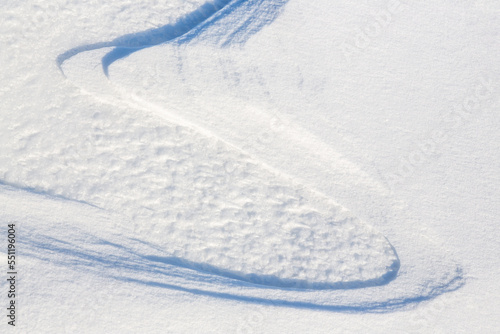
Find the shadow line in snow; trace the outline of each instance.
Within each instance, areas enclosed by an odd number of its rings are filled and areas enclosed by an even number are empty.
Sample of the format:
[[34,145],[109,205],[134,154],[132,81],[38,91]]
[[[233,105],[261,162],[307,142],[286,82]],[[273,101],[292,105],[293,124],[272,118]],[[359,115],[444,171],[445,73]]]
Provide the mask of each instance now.
[[308,302],[293,301],[289,301],[281,299],[264,298],[232,294],[193,288],[188,288],[171,284],[145,280],[140,280],[131,278],[113,277],[117,280],[125,282],[178,291],[215,298],[262,305],[300,309],[304,309],[326,311],[341,313],[386,313],[426,301],[431,300],[445,292],[451,292],[460,288],[464,285],[462,273],[458,271],[458,275],[449,282],[435,288],[434,292],[415,297],[388,300],[383,302],[368,303],[356,305],[325,305]]
[[[152,253],[160,250],[157,246],[140,240],[130,238],[121,244],[100,238],[73,227],[65,234],[64,230],[58,230],[59,239],[46,234],[42,231],[32,227],[24,226],[21,240],[24,256],[31,257],[73,270],[88,272],[119,281],[152,287],[185,292],[192,294],[209,297],[271,306],[318,310],[349,313],[360,312],[386,313],[434,298],[444,293],[456,290],[466,283],[461,269],[457,268],[454,276],[447,280],[428,288],[424,288],[420,295],[408,297],[395,298],[386,300],[360,303],[332,304],[328,305],[274,298],[252,297],[244,294],[256,290],[276,290],[276,287],[257,285],[253,283],[237,280],[200,270],[193,270],[192,265],[188,264],[184,260],[172,257],[146,256],[139,253],[135,249]],[[214,286],[226,289],[238,289],[243,294],[215,291],[198,287],[206,286]],[[306,290],[293,288],[279,287],[280,291],[314,292],[314,290]],[[193,284],[198,288],[193,288]]]
[[278,288],[283,288],[321,290],[356,289],[383,285],[387,284],[396,277],[400,266],[399,260],[394,262],[386,274],[379,278],[362,281],[341,282],[335,283],[311,282],[303,280],[285,279],[272,275],[244,274],[224,269],[204,263],[195,262],[180,258],[174,257],[144,256],[144,259],[149,261],[172,265],[217,275],[254,284]]
[[84,45],[69,50],[57,57],[56,62],[60,70],[63,63],[70,58],[82,52],[108,47],[117,47],[103,57],[102,64],[104,73],[108,76],[108,67],[115,61],[144,48],[153,46],[167,42],[183,35],[210,17],[230,2],[230,0],[217,0],[213,2],[207,2],[194,11],[185,15],[174,24],[170,24],[157,28],[147,30],[142,32],[127,34],[119,37],[111,41]]
[[[225,269],[213,265],[191,261],[177,257],[170,256],[142,255],[125,246],[82,233],[80,235],[86,235],[81,239],[90,240],[98,247],[105,246],[109,247],[111,256],[106,256],[101,252],[95,252],[84,247],[88,246],[75,246],[63,240],[39,233],[37,239],[26,237],[36,249],[64,255],[74,263],[79,263],[84,266],[91,265],[115,266],[115,268],[132,269],[131,262],[137,268],[144,270],[154,268],[164,268],[175,267],[188,269],[191,271],[210,276],[215,275],[233,280],[237,280],[249,286],[256,286],[260,288],[265,288],[289,290],[334,290],[357,289],[388,284],[395,277],[399,268],[399,260],[393,264],[393,268],[383,276],[377,279],[362,281],[332,283],[312,282],[289,279],[284,279],[271,275],[246,274]],[[130,239],[128,243],[142,244],[141,248],[151,248],[156,253],[158,249],[141,241]],[[146,268],[143,264],[147,264]]]
[[[110,41],[84,45],[69,50],[58,56],[56,60],[57,65],[62,72],[62,65],[65,61],[82,52],[108,47],[116,47],[101,59],[103,73],[108,76],[109,66],[114,62],[139,50],[175,40],[177,44],[184,44],[198,39],[216,43],[222,47],[235,43],[242,44],[251,36],[273,21],[279,14],[280,10],[289,0],[216,0],[207,2],[194,11],[185,15],[175,23],[137,33],[127,34]],[[223,19],[234,15],[231,26],[223,25],[217,29],[211,29]]]
[[31,187],[22,186],[17,184],[11,183],[1,180],[0,181],[0,186],[6,187],[5,189],[14,191],[15,190],[20,190],[28,192],[36,195],[40,195],[46,198],[57,200],[67,201],[74,202],[90,206],[101,210],[103,209],[99,207],[86,201],[69,198],[61,195],[53,194],[47,191],[42,190]]

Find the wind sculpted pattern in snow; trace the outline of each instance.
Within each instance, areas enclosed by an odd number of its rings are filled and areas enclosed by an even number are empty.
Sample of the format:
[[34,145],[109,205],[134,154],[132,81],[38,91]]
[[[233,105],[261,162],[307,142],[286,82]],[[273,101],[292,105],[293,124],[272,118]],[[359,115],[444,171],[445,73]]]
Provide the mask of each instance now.
[[[173,144],[148,153],[146,159],[135,159],[128,146],[123,148],[121,163],[113,163],[111,174],[103,171],[108,181],[96,187],[88,160],[88,173],[81,173],[82,183],[76,188],[63,184],[59,185],[65,197],[78,199],[109,210],[126,212],[139,225],[152,221],[150,228],[158,237],[153,242],[165,251],[159,255],[147,255],[143,259],[165,264],[176,264],[250,282],[280,287],[323,288],[337,289],[383,285],[394,279],[399,267],[399,260],[393,248],[381,234],[353,217],[342,217],[343,208],[273,172],[243,154],[231,144],[258,157],[274,153],[269,147],[279,151],[289,146],[311,153],[319,148],[324,151],[319,160],[335,156],[334,151],[320,143],[296,125],[290,124],[280,138],[255,140],[252,135],[272,124],[273,114],[257,102],[264,96],[256,82],[269,79],[236,58],[238,50],[229,47],[247,41],[250,36],[275,19],[285,1],[233,1],[220,8],[216,6],[207,11],[194,11],[197,25],[191,25],[180,19],[179,31],[172,27],[157,39],[153,38],[158,30],[135,34],[107,43],[71,50],[59,57],[58,62],[69,79],[91,92],[106,96],[108,102],[122,104],[157,113],[182,125],[168,135]],[[376,296],[368,300],[361,294],[347,291],[337,294],[339,302],[336,306],[325,300],[325,304],[340,310],[389,309],[428,299],[461,285],[461,272],[452,265],[437,263],[426,266],[427,272],[413,266],[389,288],[377,287]],[[215,150],[179,140],[177,129],[181,132],[193,127],[209,137],[214,135],[228,141]],[[112,82],[120,82],[126,89],[148,80],[151,73],[156,76],[156,84],[139,97],[123,98]],[[140,51],[124,62],[124,57],[152,45],[170,41],[152,50],[147,62]],[[356,166],[339,159],[337,168],[345,168],[346,173],[358,173]],[[126,195],[119,186],[121,180],[128,180]],[[236,114],[242,118],[234,117],[234,105],[245,105]],[[100,63],[104,69],[101,75],[92,69]],[[304,153],[303,159],[312,165],[316,162]],[[112,63],[111,84],[106,77]],[[95,168],[101,169],[106,162],[101,159]],[[240,167],[226,169],[235,160]],[[198,95],[192,87],[205,87]],[[157,102],[160,106],[148,103],[149,98]],[[123,46],[111,50],[100,47]],[[215,157],[204,157],[209,152],[215,153]],[[359,173],[362,182],[371,183]],[[172,110],[179,111],[180,117],[176,118]],[[214,53],[220,58],[212,63]],[[211,161],[227,161],[220,165]],[[154,140],[147,140],[152,149]],[[223,100],[226,92],[230,100]],[[241,91],[232,90],[236,85]]]

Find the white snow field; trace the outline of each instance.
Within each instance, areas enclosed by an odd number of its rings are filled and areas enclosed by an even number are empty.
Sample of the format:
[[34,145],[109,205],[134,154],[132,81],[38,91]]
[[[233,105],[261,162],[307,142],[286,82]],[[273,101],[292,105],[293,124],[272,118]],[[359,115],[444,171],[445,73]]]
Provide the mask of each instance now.
[[[500,4],[492,0],[458,1],[209,0],[30,1],[0,4],[0,232],[2,236],[0,271],[1,333],[378,333],[498,333],[500,329],[500,189]],[[16,223],[16,297],[8,297],[7,229]],[[8,323],[8,304],[15,300],[15,327]]]

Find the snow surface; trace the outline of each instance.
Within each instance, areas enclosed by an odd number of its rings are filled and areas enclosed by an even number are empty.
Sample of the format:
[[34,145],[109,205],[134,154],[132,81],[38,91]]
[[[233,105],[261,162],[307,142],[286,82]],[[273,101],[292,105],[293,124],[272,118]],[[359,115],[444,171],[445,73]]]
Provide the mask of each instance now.
[[499,328],[499,254],[500,178],[498,94],[500,78],[499,5],[492,1],[456,2],[315,1],[289,0],[144,1],[86,2],[58,0],[49,4],[37,1],[1,5],[0,170],[0,232],[5,234],[7,222],[18,221],[20,255],[19,331],[29,333],[292,332],[465,332],[496,333]]

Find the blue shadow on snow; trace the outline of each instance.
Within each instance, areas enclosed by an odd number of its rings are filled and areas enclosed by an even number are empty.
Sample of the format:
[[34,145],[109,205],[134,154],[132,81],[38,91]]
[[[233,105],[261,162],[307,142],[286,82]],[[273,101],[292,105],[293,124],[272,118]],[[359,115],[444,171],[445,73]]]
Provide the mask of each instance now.
[[109,66],[114,62],[142,49],[169,42],[174,42],[178,45],[201,40],[214,43],[222,47],[226,47],[232,44],[243,44],[253,35],[272,22],[277,18],[282,7],[290,0],[215,0],[207,2],[194,11],[185,15],[174,24],[170,24],[157,28],[125,35],[108,42],[102,42],[80,46],[69,50],[58,56],[56,60],[57,66],[62,70],[62,65],[65,61],[82,52],[108,47],[116,47],[102,58],[102,67],[104,74],[108,76]]
[[[448,280],[423,290],[420,295],[389,299],[385,301],[378,301],[355,304],[316,304],[312,302],[305,302],[271,298],[254,297],[245,295],[213,291],[176,284],[175,280],[188,281],[198,285],[213,284],[220,286],[237,288],[244,292],[246,288],[275,289],[277,287],[265,286],[221,276],[216,273],[207,272],[195,267],[203,265],[190,263],[182,259],[171,257],[145,256],[135,251],[130,245],[134,244],[142,251],[158,253],[162,251],[158,247],[147,242],[135,239],[127,239],[121,245],[87,233],[75,227],[70,230],[72,235],[60,236],[66,240],[45,235],[43,231],[32,228],[24,227],[22,241],[25,256],[34,258],[67,268],[84,271],[119,281],[153,287],[172,290],[209,297],[255,304],[302,309],[308,309],[349,313],[358,312],[385,313],[411,306],[424,301],[432,299],[446,292],[455,291],[466,283],[461,269],[457,268],[454,276]],[[280,290],[299,291],[306,291],[301,289],[281,287]],[[158,281],[161,277],[174,281],[167,283]]]

